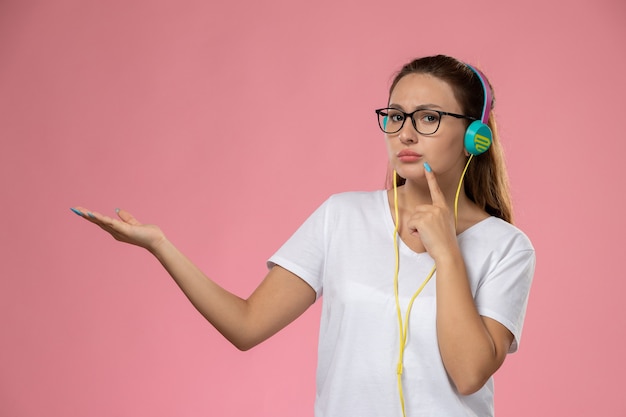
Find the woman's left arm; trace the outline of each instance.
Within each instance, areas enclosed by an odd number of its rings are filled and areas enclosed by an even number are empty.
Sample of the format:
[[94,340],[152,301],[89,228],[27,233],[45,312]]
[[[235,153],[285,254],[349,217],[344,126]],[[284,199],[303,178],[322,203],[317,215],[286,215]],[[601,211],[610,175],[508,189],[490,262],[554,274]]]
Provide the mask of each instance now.
[[417,206],[408,226],[417,231],[427,251],[434,260],[437,267],[437,336],[441,356],[447,372],[459,392],[464,395],[472,394],[480,389],[502,364],[514,339],[513,335],[505,326],[494,320],[480,315],[473,298],[464,261],[456,237],[454,217],[438,184],[434,173],[426,171],[426,175],[432,198],[432,205]]
[[464,262],[459,250],[458,256],[451,253],[449,258],[436,260],[437,268],[437,334],[440,352],[446,370],[459,392],[464,395],[472,394],[480,389],[502,364],[515,337],[505,326],[490,318],[479,315],[471,292]]

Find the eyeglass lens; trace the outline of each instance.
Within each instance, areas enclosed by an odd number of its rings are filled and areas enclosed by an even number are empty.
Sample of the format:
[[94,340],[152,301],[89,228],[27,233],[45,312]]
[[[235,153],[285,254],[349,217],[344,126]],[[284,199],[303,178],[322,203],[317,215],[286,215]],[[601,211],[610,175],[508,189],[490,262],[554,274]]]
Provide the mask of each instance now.
[[410,114],[408,114],[396,109],[389,108],[381,110],[378,114],[379,124],[382,130],[386,133],[395,133],[400,131],[409,116],[412,120],[412,124],[419,133],[426,135],[434,133],[438,129],[441,117],[439,113],[435,111],[425,109],[416,111]]

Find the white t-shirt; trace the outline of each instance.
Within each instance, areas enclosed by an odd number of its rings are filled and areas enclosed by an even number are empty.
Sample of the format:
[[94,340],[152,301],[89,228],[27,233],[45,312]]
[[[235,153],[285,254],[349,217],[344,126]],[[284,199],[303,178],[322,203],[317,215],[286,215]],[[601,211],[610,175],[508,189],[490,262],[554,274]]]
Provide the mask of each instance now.
[[[323,300],[319,339],[315,417],[401,417],[396,371],[398,359],[399,333],[393,285],[395,262],[393,235],[394,227],[386,190],[372,192],[351,192],[332,196],[310,216],[296,232],[268,261],[268,266],[279,265],[298,276],[310,285]],[[528,238],[519,230],[501,219],[490,217],[461,233],[458,240],[465,261],[471,288],[479,313],[500,322],[514,334],[515,340],[509,351],[515,351],[519,343],[535,262],[534,250]],[[481,390],[469,396],[459,395],[448,378],[439,353],[436,331],[436,273],[415,301],[411,313],[408,339],[404,358],[403,387],[407,417],[460,416],[493,416],[493,379],[489,380]],[[428,253],[414,253],[398,238],[400,248],[399,291],[403,316],[411,297],[427,276],[434,263]]]

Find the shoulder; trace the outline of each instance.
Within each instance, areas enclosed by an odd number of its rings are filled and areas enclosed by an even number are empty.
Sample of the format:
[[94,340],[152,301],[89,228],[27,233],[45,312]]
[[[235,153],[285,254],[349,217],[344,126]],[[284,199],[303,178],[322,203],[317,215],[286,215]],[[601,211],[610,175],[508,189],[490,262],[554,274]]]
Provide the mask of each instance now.
[[378,201],[386,192],[386,190],[377,190],[373,191],[351,191],[334,194],[329,197],[329,200],[335,201],[339,203],[348,204],[356,202]]
[[362,210],[367,209],[378,208],[378,206],[383,205],[386,197],[386,190],[378,190],[374,191],[353,191],[340,193],[331,195],[324,204],[335,209],[349,210],[350,209],[358,209]]
[[527,251],[534,252],[534,248],[528,236],[521,230],[514,225],[507,222],[499,218],[491,216],[485,219],[466,230],[459,237],[467,243],[477,244],[480,246],[487,246],[504,251]]
[[353,191],[340,193],[331,195],[320,207],[317,211],[317,216],[321,215],[324,219],[325,224],[332,229],[342,225],[369,224],[373,221],[383,218],[387,204],[386,195],[386,191],[381,190],[375,191]]

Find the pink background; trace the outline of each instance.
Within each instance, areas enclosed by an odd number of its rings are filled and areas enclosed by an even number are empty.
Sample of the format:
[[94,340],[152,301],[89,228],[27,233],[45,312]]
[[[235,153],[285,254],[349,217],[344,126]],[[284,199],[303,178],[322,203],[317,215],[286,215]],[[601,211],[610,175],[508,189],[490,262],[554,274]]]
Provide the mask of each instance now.
[[520,353],[510,356],[497,376],[496,410],[500,416],[626,416],[623,386],[626,363],[624,244],[624,94],[626,90],[626,4],[620,0],[581,0],[562,3],[534,0],[513,3],[495,0],[431,2],[354,0],[350,1],[157,1],[1,0],[0,5],[0,176],[2,192],[0,246],[0,416],[312,416],[319,304],[270,341],[244,354],[233,348],[199,316],[155,260],[141,250],[121,245],[72,214],[68,207],[79,204],[107,213],[124,206],[144,222],[156,222],[210,277],[245,297],[265,275],[265,260],[330,193],[382,187],[386,168],[385,146],[372,110],[385,104],[391,74],[412,57],[445,52],[483,67],[496,88],[497,114],[507,154],[519,226],[531,237],[537,250],[538,262]]

